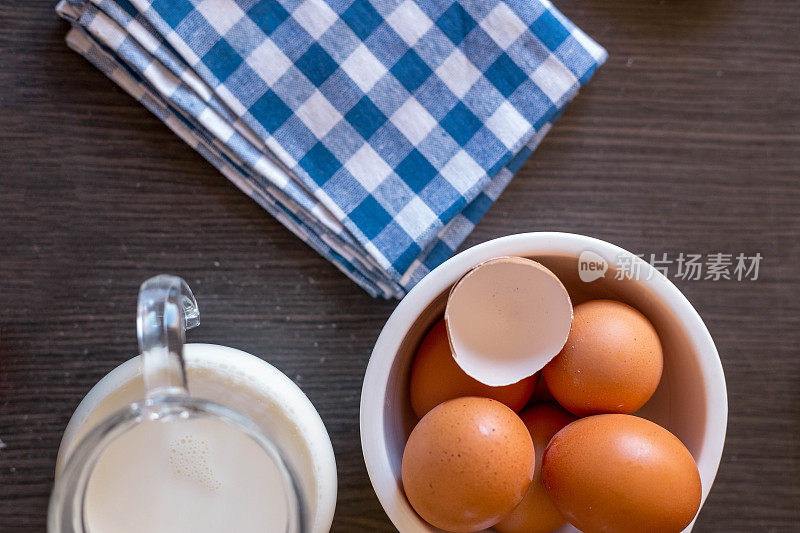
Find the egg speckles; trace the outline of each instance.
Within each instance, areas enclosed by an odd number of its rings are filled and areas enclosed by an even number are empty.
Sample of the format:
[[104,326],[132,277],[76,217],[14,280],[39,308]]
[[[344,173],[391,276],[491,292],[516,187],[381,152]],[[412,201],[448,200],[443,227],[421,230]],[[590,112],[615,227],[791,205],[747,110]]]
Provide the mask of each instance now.
[[514,412],[499,402],[487,398],[467,397],[448,401],[435,408],[422,418],[410,435],[402,458],[402,478],[404,490],[411,505],[424,520],[439,528],[457,533],[479,531],[494,525],[510,512],[524,497],[533,478],[535,465],[534,445],[526,426]]

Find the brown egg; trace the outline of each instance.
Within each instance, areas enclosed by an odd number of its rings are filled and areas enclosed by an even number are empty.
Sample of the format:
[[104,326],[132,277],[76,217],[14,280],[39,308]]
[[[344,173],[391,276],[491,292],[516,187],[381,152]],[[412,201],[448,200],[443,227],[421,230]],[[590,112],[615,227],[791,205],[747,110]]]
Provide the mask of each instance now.
[[542,371],[543,376],[550,392],[561,405],[577,416],[604,413],[632,413],[644,405],[656,390],[662,374],[663,358],[661,343],[653,326],[639,311],[623,303],[609,300],[593,300],[575,306],[573,325],[565,347]]
[[536,386],[539,377],[535,375],[510,385],[493,387],[486,385],[467,375],[454,360],[447,336],[444,320],[439,320],[429,331],[418,349],[412,368],[410,382],[410,392],[412,407],[417,416],[421,418],[436,406],[450,399],[467,396],[474,396],[492,398],[504,404],[516,412],[524,407]]
[[528,491],[520,504],[507,516],[493,527],[500,533],[547,533],[559,528],[567,522],[566,518],[561,514],[545,491],[541,474],[541,462],[543,453],[550,439],[565,426],[575,420],[574,416],[555,403],[537,405],[526,409],[519,415],[531,434],[536,454],[536,467],[533,481]]
[[636,533],[646,530],[655,533],[680,532],[691,522],[699,508],[701,496],[701,482],[696,464],[691,454],[677,437],[657,424],[635,416],[620,414],[603,414],[580,419],[567,426],[554,436],[545,451],[542,466],[542,474],[546,491],[557,507],[573,525],[585,533],[603,532]]
[[511,511],[522,499],[529,487],[534,474],[535,456],[532,440],[525,425],[513,411],[501,403],[487,398],[466,397],[451,400],[439,405],[422,418],[409,436],[402,459],[402,478],[404,490],[411,505],[422,518],[433,526],[456,533],[480,531],[495,524]]

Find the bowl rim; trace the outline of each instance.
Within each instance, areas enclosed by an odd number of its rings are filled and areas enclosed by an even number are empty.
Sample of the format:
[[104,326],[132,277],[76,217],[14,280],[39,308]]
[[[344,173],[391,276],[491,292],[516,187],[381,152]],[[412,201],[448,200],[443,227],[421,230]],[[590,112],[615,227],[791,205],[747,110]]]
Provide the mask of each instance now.
[[[394,310],[381,331],[368,362],[363,383],[360,405],[360,432],[363,457],[372,486],[386,514],[399,531],[436,531],[421,520],[407,501],[397,480],[392,473],[384,433],[386,393],[386,385],[396,353],[411,326],[431,303],[476,264],[501,255],[516,255],[526,257],[534,255],[565,255],[578,257],[583,251],[590,250],[597,253],[612,264],[612,258],[628,256],[639,262],[644,279],[639,280],[673,312],[685,329],[688,338],[695,348],[706,391],[706,403],[709,414],[706,418],[702,453],[697,461],[702,483],[701,509],[709,493],[719,467],[726,435],[728,411],[727,392],[723,368],[713,339],[699,314],[677,287],[659,271],[634,254],[614,244],[592,237],[572,233],[552,232],[531,232],[510,235],[490,240],[466,249],[440,265],[422,279],[405,297]],[[691,525],[684,531],[691,531]]]

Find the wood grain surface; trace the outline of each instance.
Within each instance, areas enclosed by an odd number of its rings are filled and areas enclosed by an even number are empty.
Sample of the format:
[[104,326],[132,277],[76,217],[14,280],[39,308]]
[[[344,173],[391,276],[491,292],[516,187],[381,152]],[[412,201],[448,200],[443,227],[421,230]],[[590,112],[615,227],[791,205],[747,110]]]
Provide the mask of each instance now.
[[[338,464],[340,489],[334,532],[393,531],[370,486],[361,454],[357,419],[361,381],[374,341],[396,302],[373,300],[242,194],[148,112],[62,43],[67,26],[56,18],[50,0],[6,0],[0,3],[0,440],[0,532],[43,531],[59,438],[76,404],[104,374],[136,353],[134,310],[138,283],[155,273],[174,272],[186,278],[200,301],[204,323],[189,340],[225,344],[259,355],[295,379],[318,408],[332,438]],[[507,234],[537,230],[569,231],[600,237],[638,253],[762,253],[763,259],[758,281],[674,281],[700,312],[717,344],[727,377],[730,409],[726,448],[717,479],[695,531],[797,531],[800,519],[800,185],[800,3],[796,0],[558,0],[555,4],[610,51],[610,59],[568,109],[541,146],[468,239],[466,246]]]

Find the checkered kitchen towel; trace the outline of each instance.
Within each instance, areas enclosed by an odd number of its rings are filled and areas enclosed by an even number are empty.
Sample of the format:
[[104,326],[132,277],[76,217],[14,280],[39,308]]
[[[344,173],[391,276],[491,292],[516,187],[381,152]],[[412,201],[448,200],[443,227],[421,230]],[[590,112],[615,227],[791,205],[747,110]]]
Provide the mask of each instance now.
[[606,52],[544,0],[62,0],[57,11],[74,25],[66,41],[141,102],[255,200],[371,294],[400,297],[425,275],[452,254],[525,161],[565,106],[606,57]]

